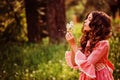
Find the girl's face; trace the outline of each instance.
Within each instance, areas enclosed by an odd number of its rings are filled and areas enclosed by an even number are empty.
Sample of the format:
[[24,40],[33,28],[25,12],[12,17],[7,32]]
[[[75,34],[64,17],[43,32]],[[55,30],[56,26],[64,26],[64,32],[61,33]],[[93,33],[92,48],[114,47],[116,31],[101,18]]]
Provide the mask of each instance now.
[[92,13],[90,13],[84,22],[83,27],[83,31],[90,31],[91,29],[89,26],[90,23],[92,19]]

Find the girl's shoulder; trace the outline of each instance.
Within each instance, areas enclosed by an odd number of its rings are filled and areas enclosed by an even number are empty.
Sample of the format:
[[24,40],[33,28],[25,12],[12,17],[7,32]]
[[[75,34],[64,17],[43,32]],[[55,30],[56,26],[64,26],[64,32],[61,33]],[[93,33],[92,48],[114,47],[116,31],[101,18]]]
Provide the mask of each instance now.
[[98,42],[95,46],[96,47],[101,46],[99,47],[105,46],[109,46],[109,41],[107,40],[102,40]]
[[97,43],[107,44],[110,42],[107,40],[102,40]]

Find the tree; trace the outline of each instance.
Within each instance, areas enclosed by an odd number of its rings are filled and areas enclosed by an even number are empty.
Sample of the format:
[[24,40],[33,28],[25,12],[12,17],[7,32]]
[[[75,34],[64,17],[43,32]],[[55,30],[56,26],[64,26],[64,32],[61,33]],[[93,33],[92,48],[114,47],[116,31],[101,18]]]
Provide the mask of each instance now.
[[37,42],[41,40],[41,36],[40,35],[41,31],[41,27],[39,25],[38,15],[39,15],[37,11],[37,10],[39,7],[39,2],[36,1],[38,0],[25,0],[26,16],[27,20],[27,24],[28,36],[28,40],[31,42]]
[[59,31],[63,30],[64,32],[65,28],[65,3],[64,5],[65,1],[63,0],[45,0],[47,1],[41,0],[25,0],[26,10],[26,14],[28,29],[28,38],[30,42],[39,42],[41,41],[43,37],[49,36],[50,40],[50,42],[60,42],[62,38],[63,40],[64,34],[64,33]]
[[64,32],[66,28],[65,27],[65,17],[66,19],[65,14],[65,0],[48,0],[47,3],[47,22],[49,27],[48,28],[49,33],[50,41],[54,43],[55,42],[60,42],[64,37]]

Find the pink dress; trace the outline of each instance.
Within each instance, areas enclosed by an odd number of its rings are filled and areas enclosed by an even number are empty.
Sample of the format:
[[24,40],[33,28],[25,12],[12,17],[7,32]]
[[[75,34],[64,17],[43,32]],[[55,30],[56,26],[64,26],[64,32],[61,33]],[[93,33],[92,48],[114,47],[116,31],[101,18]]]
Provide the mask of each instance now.
[[[88,54],[90,55],[88,57],[86,52],[84,55],[80,50],[77,51],[75,55],[75,63],[77,64],[76,66],[72,65],[71,60],[71,52],[69,51],[67,51],[65,56],[67,64],[72,68],[75,69],[79,69],[81,72],[79,80],[114,80],[112,74],[112,73],[114,69],[114,67],[108,59],[109,48],[109,44],[108,40],[104,40],[100,41],[96,44],[94,49],[93,49],[92,53]],[[88,40],[87,46],[89,46],[89,42]]]

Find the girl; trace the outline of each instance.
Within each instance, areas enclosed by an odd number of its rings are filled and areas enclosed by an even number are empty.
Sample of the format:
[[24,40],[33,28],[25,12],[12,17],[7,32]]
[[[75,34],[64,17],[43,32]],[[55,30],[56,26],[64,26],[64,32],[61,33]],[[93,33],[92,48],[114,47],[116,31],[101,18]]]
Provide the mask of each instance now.
[[68,31],[66,34],[66,39],[69,44],[71,47],[71,51],[66,51],[66,55],[65,55],[67,63],[69,66],[75,69],[79,69],[81,72],[79,80],[114,80],[112,74],[114,68],[110,61],[108,59],[109,47],[109,43],[107,39],[110,37],[111,33],[111,21],[109,16],[103,12],[99,11],[94,11],[90,13],[89,13],[86,18],[83,25],[83,29],[82,30],[83,34],[80,40],[80,44],[81,46],[82,47],[78,48],[75,42],[74,37],[71,32]]

